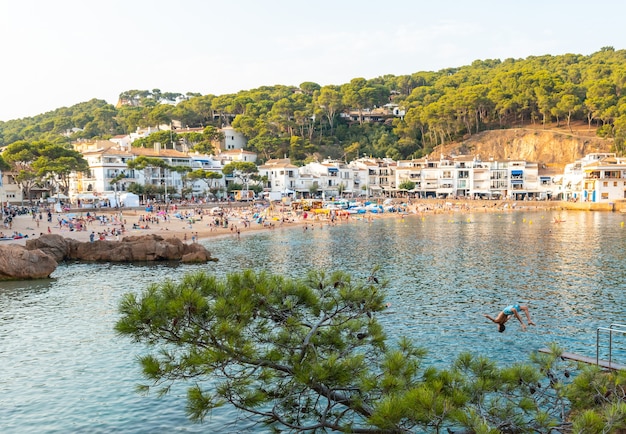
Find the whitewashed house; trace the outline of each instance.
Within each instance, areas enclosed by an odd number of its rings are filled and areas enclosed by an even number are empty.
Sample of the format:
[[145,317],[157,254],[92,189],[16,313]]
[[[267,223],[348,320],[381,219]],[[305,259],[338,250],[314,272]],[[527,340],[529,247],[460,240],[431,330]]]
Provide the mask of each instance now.
[[577,201],[583,200],[583,192],[584,188],[583,183],[583,179],[585,176],[585,167],[590,165],[593,163],[606,158],[615,158],[616,154],[614,153],[590,153],[581,159],[566,165],[563,174],[562,181],[562,200]]
[[0,171],[0,208],[8,204],[13,204],[22,203],[23,199],[22,192],[18,185],[15,181],[13,173],[9,171]]
[[[412,194],[421,190],[422,184],[422,179],[421,175],[422,171],[423,160],[415,159],[410,160],[399,160],[397,163],[395,173],[395,184],[399,192],[404,193],[410,193]],[[412,182],[415,186],[411,189],[403,189],[402,185],[407,182]]]
[[[166,197],[175,197],[179,195],[183,187],[182,175],[174,171],[157,169],[135,170],[128,168],[128,162],[140,156],[163,159],[168,166],[184,166],[191,167],[191,159],[187,154],[171,149],[161,149],[158,144],[153,148],[140,148],[124,147],[110,141],[99,140],[94,142],[79,142],[74,145],[76,150],[81,153],[88,163],[90,168],[89,174],[78,173],[73,177],[70,188],[70,197],[77,198],[82,194],[105,195],[115,192],[125,191],[128,185],[133,182],[144,186],[150,184],[164,188]],[[123,180],[113,183],[113,179],[121,175],[125,176]]]
[[608,156],[590,163],[583,167],[582,189],[581,200],[584,201],[597,203],[622,201],[626,199],[626,158],[612,156]]
[[296,190],[301,193],[312,192],[312,187],[317,181],[317,188],[316,193],[325,199],[346,196],[352,197],[354,193],[354,170],[341,161],[328,159],[321,162],[312,162],[298,169],[300,180],[310,179],[311,183],[303,182],[299,185],[296,185]]
[[[128,150],[129,148],[107,140],[98,140],[94,141],[82,141],[74,143],[75,150],[81,153],[89,165],[89,174],[78,173],[71,179],[69,196],[73,198],[80,194],[90,193],[93,194],[103,194],[104,192],[113,191],[117,188],[121,191],[125,190],[127,185],[138,180],[134,171],[128,168],[127,162],[133,159],[134,155]],[[126,175],[124,180],[117,183],[117,186],[111,185],[112,180],[122,174]]]
[[192,194],[195,196],[205,196],[210,189],[215,189],[218,193],[226,191],[226,181],[222,171],[224,165],[223,162],[216,157],[211,155],[203,155],[197,153],[190,155],[191,167],[193,171],[200,169],[209,172],[215,172],[220,174],[223,176],[218,179],[213,179],[208,182],[201,180],[196,180],[190,183],[192,188]]
[[223,134],[223,138],[221,141],[214,143],[215,151],[217,155],[222,151],[243,150],[247,145],[247,140],[245,136],[241,133],[237,131],[231,126],[227,126],[219,129],[219,131]]
[[386,192],[390,192],[396,190],[396,177],[395,173],[396,165],[395,161],[388,159],[360,158],[353,161],[348,164],[355,172],[355,190],[360,190],[370,196],[381,196]]
[[264,193],[279,193],[283,195],[294,195],[296,190],[296,182],[299,177],[298,167],[292,164],[289,158],[283,159],[273,159],[269,160],[264,164],[258,167],[260,177],[268,177],[264,187]]
[[222,164],[226,164],[230,162],[249,162],[256,163],[258,157],[256,153],[251,151],[247,151],[242,149],[233,149],[235,150],[223,151],[217,154],[216,157],[224,163]]

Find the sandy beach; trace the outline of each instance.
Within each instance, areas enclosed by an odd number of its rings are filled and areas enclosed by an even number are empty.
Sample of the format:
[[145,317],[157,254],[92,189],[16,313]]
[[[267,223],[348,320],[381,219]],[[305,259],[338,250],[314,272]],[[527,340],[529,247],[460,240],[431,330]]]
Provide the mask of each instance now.
[[[266,210],[253,205],[233,204],[222,205],[208,204],[164,207],[157,205],[151,212],[144,209],[71,209],[65,212],[59,212],[42,210],[41,213],[16,215],[9,224],[4,223],[0,231],[1,245],[11,243],[24,245],[26,241],[48,233],[55,234],[85,242],[90,241],[93,233],[93,239],[121,240],[124,236],[138,236],[150,234],[157,234],[165,238],[176,237],[186,242],[198,242],[213,237],[240,237],[260,231],[299,227],[305,230],[312,226],[348,224],[355,221],[372,220],[383,218],[400,218],[409,214],[492,212],[509,212],[518,209],[546,209],[546,204],[533,203],[530,207],[525,203],[512,203],[485,201],[453,201],[425,200],[409,202],[401,212],[369,213],[338,216],[331,220],[327,214],[292,210],[289,206],[275,205]],[[8,239],[15,234],[21,234],[24,238]]]
[[[276,207],[264,212],[253,206],[222,206],[220,211],[215,210],[216,205],[202,205],[200,206],[168,207],[168,209],[156,207],[151,212],[144,209],[72,209],[66,212],[51,212],[50,217],[45,209],[41,213],[16,215],[10,223],[4,223],[0,231],[1,245],[11,243],[25,245],[27,240],[36,238],[44,234],[55,234],[85,242],[93,240],[120,240],[126,236],[140,236],[150,234],[156,234],[166,238],[176,237],[188,243],[201,241],[214,237],[242,237],[256,232],[299,227],[303,230],[321,225],[344,224],[354,220],[370,219],[397,216],[391,213],[376,215],[340,217],[331,221],[327,216],[310,212],[295,212],[286,207]],[[23,236],[22,238],[6,239],[14,235]]]

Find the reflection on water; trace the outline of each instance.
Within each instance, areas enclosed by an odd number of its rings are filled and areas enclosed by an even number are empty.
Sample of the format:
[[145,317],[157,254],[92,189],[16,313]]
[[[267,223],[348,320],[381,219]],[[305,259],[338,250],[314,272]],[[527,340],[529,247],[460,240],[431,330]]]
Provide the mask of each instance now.
[[[566,221],[555,225],[551,212],[514,212],[437,215],[356,222],[348,226],[282,229],[251,236],[208,240],[204,242],[220,262],[176,267],[169,264],[134,266],[119,264],[73,264],[60,266],[49,281],[0,283],[0,426],[3,432],[117,432],[132,433],[181,431],[192,432],[216,431],[237,418],[231,409],[219,409],[202,427],[186,421],[182,387],[165,399],[134,394],[134,386],[141,380],[135,358],[142,349],[113,334],[118,300],[124,292],[139,291],[152,282],[180,278],[184,272],[205,269],[220,275],[244,268],[264,269],[298,278],[308,269],[325,270],[344,269],[357,276],[367,276],[374,265],[382,266],[382,275],[390,281],[388,296],[391,308],[380,317],[391,339],[405,334],[430,351],[428,362],[443,367],[464,350],[492,356],[503,363],[527,360],[528,353],[555,341],[571,351],[595,356],[595,328],[624,321],[625,306],[623,262],[626,258],[621,213],[560,213]],[[523,333],[518,324],[510,322],[502,335],[483,316],[484,312],[495,315],[503,306],[515,302],[528,304],[537,326]],[[623,354],[624,342],[615,342],[614,352]]]

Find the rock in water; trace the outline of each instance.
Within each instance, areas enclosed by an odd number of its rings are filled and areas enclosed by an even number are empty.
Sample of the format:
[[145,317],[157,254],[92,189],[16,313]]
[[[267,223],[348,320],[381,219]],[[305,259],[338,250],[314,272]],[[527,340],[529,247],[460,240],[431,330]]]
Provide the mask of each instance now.
[[197,244],[186,244],[177,238],[171,238],[165,239],[157,234],[124,237],[121,241],[106,241],[82,242],[72,239],[52,234],[42,236],[36,239],[26,241],[26,249],[39,249],[52,256],[59,262],[66,260],[73,260],[93,262],[130,262],[165,261],[198,262],[203,263],[215,260],[204,246]]
[[26,249],[29,250],[39,249],[51,256],[58,262],[65,260],[69,253],[68,240],[69,240],[60,235],[52,234],[43,235],[35,239],[30,239],[26,241]]
[[0,280],[19,280],[40,279],[49,277],[56,268],[58,264],[53,257],[38,249],[28,249],[24,246],[11,244],[6,246],[0,246]]

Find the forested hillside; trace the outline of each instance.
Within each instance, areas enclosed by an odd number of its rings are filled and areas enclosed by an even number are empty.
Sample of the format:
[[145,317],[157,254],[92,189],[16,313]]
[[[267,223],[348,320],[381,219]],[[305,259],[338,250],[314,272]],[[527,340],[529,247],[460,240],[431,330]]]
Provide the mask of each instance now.
[[[296,87],[283,85],[270,86],[224,95],[179,94],[170,92],[129,90],[122,93],[117,107],[96,99],[36,116],[0,123],[0,147],[20,140],[65,143],[79,139],[105,138],[134,131],[139,127],[157,126],[178,121],[183,128],[232,125],[249,139],[249,149],[258,152],[262,160],[288,155],[295,163],[326,156],[349,159],[362,155],[399,159],[426,156],[439,146],[457,142],[457,148],[477,149],[476,135],[490,130],[511,129],[558,130],[565,134],[574,133],[572,125],[584,126],[599,137],[611,139],[613,151],[622,153],[626,136],[626,100],[624,96],[626,81],[626,51],[606,47],[591,55],[532,56],[525,59],[477,60],[470,65],[433,72],[420,72],[401,76],[387,75],[371,79],[354,78],[349,83],[321,86],[313,82],[305,82]],[[164,102],[174,99],[183,100],[175,106]],[[502,155],[510,154],[515,148],[505,149],[503,144]],[[524,158],[524,155],[507,155],[512,158]],[[373,112],[379,115],[372,121]]]

